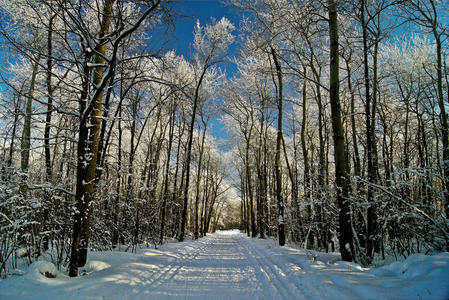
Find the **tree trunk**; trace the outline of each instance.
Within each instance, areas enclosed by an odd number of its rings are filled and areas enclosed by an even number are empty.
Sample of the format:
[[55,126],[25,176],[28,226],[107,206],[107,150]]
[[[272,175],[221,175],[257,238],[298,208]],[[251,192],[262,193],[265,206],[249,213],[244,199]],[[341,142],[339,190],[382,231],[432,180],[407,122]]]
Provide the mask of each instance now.
[[205,236],[207,232],[205,232],[205,220],[206,216],[205,215],[207,211],[209,195],[209,186],[210,178],[209,174],[210,162],[210,155],[209,158],[207,165],[206,172],[206,179],[203,196],[202,203],[201,211],[200,230],[201,237]]
[[[138,92],[136,92],[135,99],[132,99],[131,108],[131,114],[130,139],[130,146],[129,153],[128,168],[126,176],[127,181],[126,188],[126,206],[124,211],[125,215],[124,229],[125,233],[131,226],[130,224],[132,219],[131,215],[132,207],[132,203],[134,196],[134,162],[136,147],[135,143],[136,129],[137,108],[138,102]],[[136,208],[136,213],[138,210]]]
[[21,103],[20,98],[22,94],[24,86],[24,84],[22,84],[22,86],[18,94],[17,95],[17,99],[14,103],[14,116],[13,127],[11,136],[11,140],[9,148],[9,154],[7,164],[8,168],[12,166],[15,147],[15,140],[20,110],[20,107]]
[[353,257],[352,252],[353,254],[352,232],[350,214],[350,207],[348,201],[349,190],[346,166],[346,161],[343,126],[341,116],[341,109],[339,93],[339,64],[338,19],[337,4],[336,0],[328,0],[329,26],[330,50],[330,95],[331,113],[333,133],[334,147],[335,170],[336,176],[337,200],[339,208],[339,242],[341,255],[343,261],[352,261]]
[[263,152],[263,144],[264,140],[263,138],[265,115],[265,100],[263,94],[260,98],[261,102],[261,112],[260,123],[259,140],[257,156],[257,170],[259,190],[257,204],[257,221],[259,228],[260,238],[265,238],[264,225],[264,220],[263,222],[264,214],[264,204],[266,200],[267,195],[265,182],[266,178],[264,171],[264,156],[267,154]]
[[199,93],[201,86],[203,80],[207,70],[206,66],[202,72],[197,84],[195,91],[193,102],[193,107],[191,119],[189,129],[189,133],[187,145],[186,158],[186,175],[184,191],[184,196],[182,216],[181,223],[180,233],[177,241],[183,241],[185,236],[185,231],[187,215],[188,203],[188,199],[190,175],[190,168],[192,151],[193,135],[194,127],[199,99]]
[[[305,202],[309,202],[310,204],[311,199],[310,194],[310,174],[309,159],[309,155],[306,142],[306,135],[307,113],[307,80],[305,77],[302,88],[302,95],[303,99],[302,106],[302,112],[301,135],[301,144],[303,156],[304,166],[304,177],[303,181],[304,191],[304,198]],[[312,220],[312,208],[309,203],[307,206],[307,212],[309,220],[310,224]],[[308,236],[313,240],[313,235],[309,230]],[[307,243],[308,241],[306,236],[305,242],[305,246],[307,249]],[[306,69],[304,69],[304,75],[306,78]]]
[[47,42],[47,66],[46,75],[47,97],[47,107],[45,128],[44,135],[45,162],[46,168],[46,181],[50,183],[51,177],[51,163],[50,142],[50,138],[51,122],[53,106],[53,89],[51,81],[52,81],[52,67],[53,63],[52,56],[52,41],[53,21],[56,15],[52,15],[49,20]]
[[[69,272],[69,276],[74,277],[78,272],[77,268],[85,265],[87,259],[87,255],[90,225],[91,209],[90,203],[93,199],[94,195],[94,184],[96,169],[101,121],[101,117],[103,109],[102,100],[102,91],[98,90],[96,94],[98,96],[92,99],[92,110],[89,116],[82,116],[82,120],[80,126],[78,148],[89,148],[86,154],[83,149],[78,157],[76,197],[77,203],[77,209],[75,216]],[[103,10],[100,33],[100,39],[109,33],[110,18],[112,14],[112,10],[113,0],[106,0]],[[106,43],[98,45],[95,50],[99,53],[95,57],[95,65],[102,65],[105,63],[103,56],[106,52]],[[93,77],[93,85],[96,86],[102,82],[105,69],[103,66],[98,66],[94,68]],[[81,108],[80,113],[84,114],[85,103]],[[83,89],[84,93],[88,93],[88,89]],[[89,129],[86,121],[89,117]],[[88,76],[82,80],[88,81]],[[87,161],[87,167],[83,166]],[[86,63],[84,68],[88,68]]]
[[122,157],[122,128],[121,124],[122,116],[122,107],[120,101],[118,109],[119,110],[118,123],[118,147],[117,168],[116,191],[116,195],[115,200],[112,217],[112,233],[113,231],[112,240],[112,248],[115,248],[119,240],[118,219],[120,203],[121,185],[121,179]]
[[[44,134],[44,149],[45,155],[46,177],[46,182],[49,183],[51,182],[52,172],[51,157],[50,146],[50,139],[51,123],[53,107],[53,89],[51,81],[52,81],[52,67],[53,63],[52,56],[52,41],[53,21],[56,15],[52,15],[49,20],[48,30],[47,37],[47,66],[46,75],[47,99],[47,105],[46,120]],[[43,216],[44,221],[43,228],[46,233],[49,229],[47,224],[49,216],[49,208],[51,197],[50,191],[46,191],[45,199],[47,203],[45,204]],[[46,234],[43,238],[43,247],[44,251],[48,249],[48,235]]]
[[[292,190],[292,194],[291,199],[293,203],[294,210],[295,212],[299,212],[298,198],[298,191],[296,182],[294,174],[291,166],[289,162],[284,139],[282,136],[282,144],[284,156],[286,161],[289,178],[292,186],[291,188]],[[296,237],[301,234],[295,229],[292,229],[294,238],[296,241]],[[292,228],[296,224],[291,224]],[[299,221],[299,217],[297,216],[298,221]],[[301,225],[300,222],[299,225]]]
[[[34,94],[36,78],[39,66],[40,54],[36,60],[36,61],[32,62],[33,67],[30,84],[29,91],[27,97],[25,112],[24,122],[22,134],[21,145],[21,172],[28,173],[30,151],[31,145],[30,138],[31,140],[31,125],[32,105]],[[22,192],[25,193],[27,189],[25,185],[22,188]]]
[[354,175],[360,178],[361,172],[361,164],[358,146],[357,135],[355,116],[355,94],[352,85],[352,74],[350,64],[350,57],[345,62],[348,76],[347,77],[348,89],[350,93],[351,97],[351,106],[350,104],[351,116],[350,118],[351,122],[352,140],[354,155]]
[[[178,216],[178,212],[179,210],[178,206],[179,202],[178,179],[179,169],[179,165],[181,157],[181,144],[182,138],[185,128],[185,122],[182,122],[182,126],[178,126],[178,142],[176,154],[176,164],[174,177],[172,198],[175,203],[175,210],[174,215]],[[172,237],[176,235],[179,228],[179,223],[175,223],[173,224],[172,233]],[[181,181],[182,183],[183,172],[184,171],[181,171],[182,175],[181,177]],[[176,218],[176,220],[180,219],[178,217]]]
[[445,209],[446,217],[449,218],[449,134],[448,117],[446,111],[446,107],[444,99],[443,89],[442,66],[442,49],[441,36],[437,32],[437,28],[434,28],[433,32],[437,47],[437,82],[438,98],[438,102],[440,113],[441,130],[442,134],[443,154],[443,165],[445,184],[445,190],[444,194],[445,198]]
[[197,174],[196,186],[195,205],[195,218],[194,223],[195,221],[194,228],[194,239],[198,239],[199,235],[199,215],[200,189],[201,179],[202,163],[204,150],[204,146],[207,128],[208,119],[206,120],[205,121],[201,112],[201,119],[204,126],[199,153],[198,163]]
[[257,231],[255,221],[254,207],[253,200],[253,191],[252,186],[251,169],[249,160],[250,136],[252,134],[248,134],[247,141],[246,139],[245,161],[246,167],[245,165],[246,175],[246,186],[248,210],[249,214],[251,229],[251,237],[256,237],[257,235]]
[[362,24],[363,46],[364,69],[365,91],[365,115],[366,119],[367,157],[367,171],[368,175],[367,196],[368,207],[367,212],[367,223],[368,223],[366,236],[367,246],[366,253],[369,260],[373,258],[377,224],[376,219],[376,211],[374,201],[374,193],[372,184],[375,184],[376,177],[376,173],[373,156],[373,130],[371,120],[371,106],[370,83],[369,75],[368,46],[367,27],[368,25],[365,19],[365,0],[361,0],[361,20]]
[[276,142],[275,165],[276,189],[276,195],[278,202],[278,233],[279,245],[281,246],[285,245],[284,201],[283,197],[282,188],[281,156],[281,150],[283,135],[282,129],[283,101],[283,85],[282,70],[276,53],[273,47],[271,45],[271,52],[273,59],[275,65],[278,83],[277,94],[278,119],[277,126],[277,138]]
[[176,105],[174,102],[172,105],[172,111],[170,116],[169,138],[167,150],[167,157],[165,169],[165,176],[163,196],[162,202],[161,223],[160,229],[159,244],[162,245],[164,236],[166,208],[168,195],[169,180],[170,162],[172,145],[173,141],[174,125],[176,109]]

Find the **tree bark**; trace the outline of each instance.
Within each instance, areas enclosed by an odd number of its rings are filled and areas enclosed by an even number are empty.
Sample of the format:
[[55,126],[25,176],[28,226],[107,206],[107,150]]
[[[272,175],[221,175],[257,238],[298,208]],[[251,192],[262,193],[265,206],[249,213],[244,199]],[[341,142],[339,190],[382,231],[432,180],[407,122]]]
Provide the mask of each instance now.
[[331,113],[333,133],[334,147],[335,170],[336,176],[337,200],[339,208],[339,242],[341,255],[343,261],[352,261],[353,257],[353,253],[352,232],[350,214],[350,207],[348,201],[349,190],[346,166],[346,161],[344,137],[344,133],[341,116],[341,107],[339,93],[339,54],[338,19],[337,4],[336,0],[328,0],[329,26],[330,50],[330,95]]
[[[88,243],[90,232],[90,225],[91,207],[90,203],[93,199],[94,195],[94,181],[96,172],[96,168],[102,112],[103,108],[102,101],[102,91],[98,91],[96,98],[91,99],[92,103],[92,110],[89,117],[83,117],[80,126],[78,148],[84,148],[88,147],[88,152],[78,149],[77,186],[76,190],[77,208],[75,215],[70,264],[69,269],[69,276],[74,277],[78,272],[77,268],[85,265],[87,258]],[[112,10],[113,0],[106,0],[104,5],[100,32],[100,39],[109,33],[110,18],[112,14]],[[102,81],[105,70],[103,66],[94,67],[93,80],[93,86],[99,85]],[[106,52],[106,43],[98,45],[96,49],[98,53],[95,57],[95,63],[100,66],[105,63],[103,56]],[[80,110],[81,114],[85,113],[84,111],[85,105],[81,105]],[[88,73],[86,77],[82,80],[88,81]],[[86,123],[88,118],[89,118],[89,129]],[[88,89],[83,89],[84,93],[88,93]],[[83,67],[88,68],[87,64]]]
[[279,245],[281,246],[285,245],[285,236],[284,203],[283,195],[282,190],[282,182],[281,159],[281,149],[283,137],[282,125],[283,109],[283,78],[281,66],[277,56],[277,53],[271,45],[271,52],[273,59],[275,65],[278,83],[277,92],[277,102],[278,112],[277,133],[276,148],[275,159],[275,166],[276,188],[276,195],[278,202],[278,233]]
[[[47,37],[47,65],[46,76],[47,98],[47,105],[46,120],[44,134],[44,149],[45,155],[46,177],[46,182],[49,183],[51,182],[52,170],[50,144],[51,123],[53,107],[53,89],[51,81],[52,81],[52,67],[53,63],[52,56],[52,41],[53,21],[56,15],[52,15],[49,20],[48,30]],[[45,199],[47,203],[45,204],[43,216],[44,221],[43,228],[46,233],[49,229],[47,224],[49,216],[49,208],[51,197],[50,191],[46,191]],[[44,251],[48,249],[49,238],[47,234],[43,237],[43,247]]]
[[260,95],[261,106],[259,138],[258,144],[257,159],[257,170],[259,190],[257,204],[257,221],[259,229],[260,238],[265,238],[265,232],[264,227],[265,225],[263,220],[264,216],[264,204],[266,200],[267,195],[265,181],[266,174],[264,172],[264,161],[263,157],[267,154],[263,150],[264,136],[265,110],[265,102],[264,95]]
[[368,46],[368,25],[365,19],[365,11],[366,7],[365,0],[361,0],[361,20],[362,24],[363,46],[364,73],[365,87],[365,108],[367,149],[367,171],[368,175],[367,196],[368,207],[367,212],[367,223],[368,223],[366,236],[367,246],[366,253],[369,260],[373,258],[377,223],[376,220],[376,211],[374,201],[374,193],[372,184],[375,184],[376,176],[373,154],[373,131],[371,117],[371,106],[370,83],[369,75]]

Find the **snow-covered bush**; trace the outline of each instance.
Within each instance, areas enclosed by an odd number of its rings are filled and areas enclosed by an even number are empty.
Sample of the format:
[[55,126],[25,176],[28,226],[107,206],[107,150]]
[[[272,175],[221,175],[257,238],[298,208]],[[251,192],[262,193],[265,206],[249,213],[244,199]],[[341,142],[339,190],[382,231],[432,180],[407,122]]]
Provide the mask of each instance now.
[[91,260],[93,261],[88,261],[85,266],[79,269],[79,272],[82,274],[88,274],[92,272],[100,271],[111,267],[111,265],[102,261]]
[[[441,184],[442,180],[441,176],[430,169],[407,168],[395,172],[391,181],[387,185],[374,184],[361,180],[366,184],[371,185],[375,192],[375,204],[378,208],[379,223],[378,240],[384,239],[380,244],[382,256],[393,256],[397,259],[404,259],[415,253],[423,253],[428,254],[443,251],[449,246],[449,221],[443,214],[441,208],[444,202],[444,195]],[[366,220],[357,216],[369,207],[363,195],[352,198],[353,210],[353,222],[358,230],[355,236],[358,261],[364,264],[369,261],[365,256],[365,247],[366,243],[364,229]]]
[[0,274],[6,275],[8,266],[15,266],[18,257],[27,258],[29,263],[31,263],[35,255],[37,239],[35,228],[39,223],[36,219],[36,211],[40,209],[40,204],[36,199],[32,198],[24,197],[24,188],[25,183],[24,178],[14,167],[7,166],[2,160],[0,168],[0,227],[0,264],[1,262]]
[[5,276],[10,268],[17,268],[19,262],[28,265],[42,256],[51,261],[59,270],[63,267],[70,246],[68,242],[71,233],[70,228],[70,214],[71,198],[54,188],[46,185],[33,184],[23,173],[1,161],[0,173],[0,254],[1,274]]
[[53,263],[46,261],[37,261],[33,263],[32,263],[29,268],[26,276],[35,278],[37,277],[44,276],[48,278],[55,278],[57,275],[57,271],[55,266]]

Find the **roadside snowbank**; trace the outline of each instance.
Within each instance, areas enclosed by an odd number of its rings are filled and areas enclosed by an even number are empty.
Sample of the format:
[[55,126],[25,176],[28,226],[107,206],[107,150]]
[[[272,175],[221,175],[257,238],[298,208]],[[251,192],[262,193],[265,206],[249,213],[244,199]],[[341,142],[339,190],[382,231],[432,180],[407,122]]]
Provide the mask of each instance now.
[[111,265],[102,261],[94,260],[90,260],[92,261],[88,261],[85,266],[79,269],[79,273],[82,274],[88,274],[96,271],[100,271],[111,267]]
[[34,280],[43,276],[47,277],[48,278],[55,278],[57,275],[57,270],[54,264],[50,262],[46,261],[36,261],[30,265],[25,275],[25,276],[31,280]]

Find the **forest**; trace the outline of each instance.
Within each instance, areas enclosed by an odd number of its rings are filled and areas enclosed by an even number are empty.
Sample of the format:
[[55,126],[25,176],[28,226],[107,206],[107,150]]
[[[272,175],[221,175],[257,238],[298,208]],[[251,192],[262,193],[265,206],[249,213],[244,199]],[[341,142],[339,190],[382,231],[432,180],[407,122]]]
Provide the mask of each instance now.
[[219,229],[239,229],[252,238],[275,239],[281,246],[289,244],[324,252],[341,252],[341,259],[370,267],[389,256],[401,260],[415,253],[431,254],[449,250],[449,123],[447,114],[449,98],[449,2],[434,0],[281,0],[223,0],[234,18],[211,18],[207,24],[196,21],[187,54],[172,47],[179,18],[197,18],[184,13],[190,1],[154,0],[0,0],[0,276],[7,277],[24,258],[29,264],[44,257],[73,278],[86,263],[88,252],[110,250],[135,252],[138,247],[158,247],[168,241],[200,238]]

